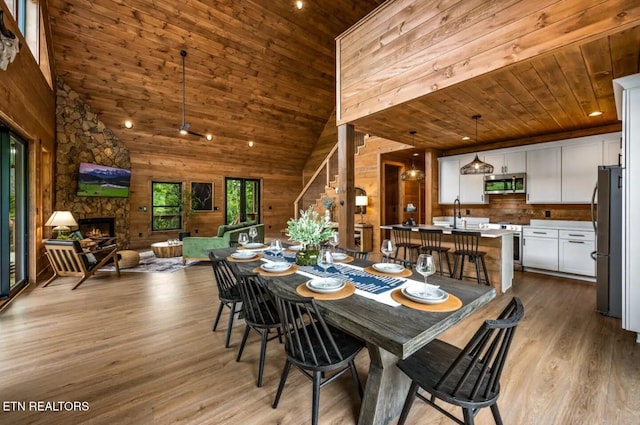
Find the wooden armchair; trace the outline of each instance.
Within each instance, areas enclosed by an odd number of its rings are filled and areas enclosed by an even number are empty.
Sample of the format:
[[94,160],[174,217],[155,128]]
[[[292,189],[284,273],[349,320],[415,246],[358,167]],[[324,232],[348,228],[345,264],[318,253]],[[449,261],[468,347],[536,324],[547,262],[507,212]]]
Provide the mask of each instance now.
[[85,280],[94,275],[96,271],[105,265],[109,260],[113,259],[118,275],[120,277],[120,271],[118,263],[117,248],[115,244],[91,251],[84,251],[78,241],[74,240],[52,240],[45,241],[46,254],[54,272],[53,276],[42,286],[46,288],[53,280],[59,276],[75,276],[81,278],[72,289],[73,291],[82,284]]

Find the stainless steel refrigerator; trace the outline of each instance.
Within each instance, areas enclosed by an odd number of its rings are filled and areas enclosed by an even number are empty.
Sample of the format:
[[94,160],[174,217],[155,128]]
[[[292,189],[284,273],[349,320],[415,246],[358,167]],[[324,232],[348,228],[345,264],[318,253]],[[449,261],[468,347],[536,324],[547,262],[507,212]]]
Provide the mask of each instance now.
[[597,220],[594,213],[594,206],[592,201],[592,217],[596,234],[596,250],[592,255],[596,262],[596,311],[609,316],[621,318],[622,312],[622,174],[620,166],[598,166],[598,180],[593,199],[594,202],[597,194]]

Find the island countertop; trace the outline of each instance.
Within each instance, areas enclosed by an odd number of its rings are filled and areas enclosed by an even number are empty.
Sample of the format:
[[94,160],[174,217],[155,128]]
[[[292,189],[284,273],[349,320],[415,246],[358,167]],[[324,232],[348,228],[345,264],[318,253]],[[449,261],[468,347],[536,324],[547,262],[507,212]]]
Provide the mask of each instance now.
[[[405,228],[409,228],[413,231],[417,232],[420,229],[438,229],[442,230],[444,234],[450,235],[453,229],[448,227],[432,225],[420,224],[413,226],[408,226],[401,224],[396,224],[392,225],[381,225],[380,229],[392,230],[394,226],[400,226]],[[468,229],[455,229],[457,230],[476,231],[480,232],[480,237],[491,238],[496,238],[501,237],[505,235],[514,233],[512,230],[498,229],[466,228]]]

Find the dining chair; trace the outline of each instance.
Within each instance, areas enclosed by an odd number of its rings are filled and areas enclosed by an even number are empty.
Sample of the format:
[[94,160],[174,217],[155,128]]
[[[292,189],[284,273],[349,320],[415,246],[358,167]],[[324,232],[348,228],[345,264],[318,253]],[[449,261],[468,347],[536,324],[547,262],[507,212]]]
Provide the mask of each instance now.
[[346,372],[350,371],[361,398],[364,394],[354,362],[356,356],[365,345],[362,341],[345,333],[334,327],[327,325],[313,298],[291,298],[275,295],[276,302],[282,323],[282,327],[285,338],[285,351],[287,357],[273,405],[274,410],[278,406],[290,369],[292,365],[299,369],[305,376],[313,382],[312,411],[312,424],[317,425],[319,413],[319,397],[321,388]]
[[236,305],[241,303],[242,301],[235,276],[230,264],[226,259],[217,257],[213,252],[209,252],[209,257],[213,269],[214,275],[218,289],[219,306],[212,331],[216,331],[224,307],[230,308],[225,346],[227,348],[229,347],[232,328],[235,315],[240,312],[240,309],[236,309]]
[[[390,256],[392,259],[403,264],[407,268],[413,268],[414,260],[414,252],[418,256],[421,245],[417,243],[412,242],[411,238],[412,232],[411,228],[400,226],[393,226],[393,233],[395,241],[396,251],[394,256]],[[402,249],[402,256],[399,254]]]
[[[454,270],[450,276],[461,280],[463,277],[465,257],[471,262],[475,264],[477,284],[483,283],[490,286],[490,283],[485,260],[486,252],[479,250],[480,232],[474,231],[452,230],[452,234],[455,248],[453,253],[455,257]],[[484,278],[481,277],[481,266]]]
[[368,260],[369,258],[370,253],[365,251],[361,251],[354,249],[349,248],[337,247],[337,250],[346,254],[354,258],[355,259]]
[[[496,320],[486,320],[463,349],[454,346],[438,339],[434,340],[406,359],[399,361],[397,365],[412,381],[397,425],[404,425],[416,396],[457,423],[464,425],[473,425],[475,416],[481,408],[490,407],[496,424],[503,425],[497,403],[500,392],[500,379],[516,328],[524,316],[524,308],[519,298],[514,297]],[[437,404],[437,399],[462,408],[464,421],[462,421]],[[419,393],[420,388],[430,394],[430,399]]]
[[419,232],[422,244],[420,250],[426,254],[433,254],[433,252],[437,252],[439,263],[439,272],[442,277],[443,273],[443,256],[445,257],[449,275],[452,273],[452,269],[448,253],[450,248],[442,246],[442,239],[443,233],[442,229],[431,229],[419,228]]
[[[261,337],[261,343],[258,376],[257,386],[261,388],[263,381],[263,374],[266,354],[267,342],[276,337],[282,342],[282,334],[280,328],[281,324],[275,302],[263,278],[258,273],[236,273],[241,300],[242,299],[245,324],[246,324],[244,334],[239,349],[236,361],[240,361],[248,337],[251,330],[257,332]],[[275,335],[269,339],[269,333],[275,330]],[[237,272],[237,267],[231,267]]]

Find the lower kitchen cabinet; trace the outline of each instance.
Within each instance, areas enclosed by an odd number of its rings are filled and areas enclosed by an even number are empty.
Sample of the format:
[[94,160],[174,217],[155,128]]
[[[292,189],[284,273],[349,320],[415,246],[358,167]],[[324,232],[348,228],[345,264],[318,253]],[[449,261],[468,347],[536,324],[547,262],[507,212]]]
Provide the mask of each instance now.
[[591,254],[595,249],[595,236],[594,232],[571,231],[560,231],[559,240],[559,266],[558,271],[568,273],[595,277],[596,273],[596,262],[591,258]]
[[526,267],[541,269],[552,271],[558,271],[558,230],[552,229],[547,229],[525,228],[523,231],[523,266]]

